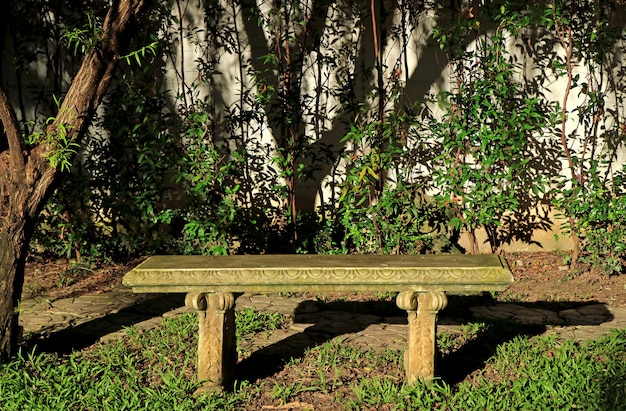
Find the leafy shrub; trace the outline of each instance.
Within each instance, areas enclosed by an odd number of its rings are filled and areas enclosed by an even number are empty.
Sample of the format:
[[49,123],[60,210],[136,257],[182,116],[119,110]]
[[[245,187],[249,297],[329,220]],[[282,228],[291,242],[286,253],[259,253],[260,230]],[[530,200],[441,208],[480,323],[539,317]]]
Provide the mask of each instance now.
[[583,187],[579,182],[572,187],[563,188],[563,195],[555,200],[555,205],[574,218],[575,228],[566,222],[562,230],[566,232],[576,229],[583,238],[583,259],[609,274],[618,274],[623,272],[626,265],[626,212],[626,165],[607,181],[608,174],[601,168],[596,160],[586,172],[587,180]]
[[397,254],[443,252],[455,251],[455,247],[450,241],[451,234],[448,229],[448,214],[442,204],[426,194],[428,178],[416,178],[413,174],[417,168],[416,163],[422,161],[420,137],[410,131],[417,120],[413,107],[408,107],[395,114],[390,114],[384,121],[353,125],[344,139],[351,148],[345,152],[346,178],[339,186],[341,190],[335,209],[328,211],[329,216],[324,220],[325,226],[318,237],[316,252],[349,253],[386,253]]
[[[546,124],[545,117],[540,99],[529,96],[524,92],[522,83],[518,80],[521,68],[507,48],[508,37],[502,26],[492,35],[478,36],[479,22],[477,18],[470,18],[465,21],[460,20],[448,30],[437,28],[435,35],[441,47],[448,53],[454,69],[451,80],[451,90],[443,90],[436,99],[444,113],[442,119],[431,118],[429,130],[433,139],[441,144],[441,154],[434,159],[433,179],[442,192],[436,197],[455,213],[450,223],[457,229],[464,229],[468,233],[473,252],[479,252],[474,231],[483,226],[490,235],[489,241],[493,251],[497,247],[498,241],[494,234],[505,214],[518,211],[522,197],[527,197],[531,187],[542,190],[545,183],[540,174],[531,170],[530,161],[536,155],[533,151],[537,136]],[[475,48],[467,48],[464,41],[475,34]]]
[[112,92],[107,111],[98,121],[102,131],[89,137],[82,152],[75,161],[71,171],[44,210],[34,239],[36,249],[79,259],[83,254],[95,258],[116,258],[157,249],[167,242],[167,233],[160,233],[162,228],[155,219],[170,195],[168,178],[174,165],[173,160],[179,156],[174,137],[167,129],[173,124],[174,118],[163,114],[164,102],[161,96],[147,93],[141,76],[136,76],[132,82],[122,80]]
[[237,165],[236,160],[229,159],[228,155],[217,149],[211,134],[211,121],[207,113],[199,112],[190,112],[184,123],[180,157],[178,161],[175,179],[177,183],[182,184],[185,197],[180,207],[166,209],[160,213],[158,219],[168,224],[178,220],[182,226],[181,235],[174,238],[174,251],[185,254],[227,254],[231,243],[229,236],[237,211],[235,198],[239,185],[228,186],[229,178]]

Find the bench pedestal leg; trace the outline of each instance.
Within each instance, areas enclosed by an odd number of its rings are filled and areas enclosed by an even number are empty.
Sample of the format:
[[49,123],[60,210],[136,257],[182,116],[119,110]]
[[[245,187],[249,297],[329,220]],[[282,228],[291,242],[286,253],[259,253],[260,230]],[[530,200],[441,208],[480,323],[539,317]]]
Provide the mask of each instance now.
[[237,359],[235,333],[235,321],[234,312],[235,300],[232,293],[188,293],[185,301],[187,306],[198,311],[199,329],[198,341],[197,376],[202,385],[197,394],[221,390],[232,383]]
[[400,308],[407,311],[409,327],[408,334],[408,346],[405,355],[405,361],[406,383],[413,383],[420,379],[428,380],[434,377],[436,346],[436,329],[437,313],[447,305],[447,298],[444,292],[420,292],[406,291],[398,294],[396,301]]

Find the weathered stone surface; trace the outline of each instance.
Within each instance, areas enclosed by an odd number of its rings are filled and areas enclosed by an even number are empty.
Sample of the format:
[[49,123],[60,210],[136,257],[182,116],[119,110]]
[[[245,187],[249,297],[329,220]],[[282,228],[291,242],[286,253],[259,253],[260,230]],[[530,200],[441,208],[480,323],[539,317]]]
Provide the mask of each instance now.
[[[68,329],[81,323],[86,324],[85,331],[96,334],[95,330],[101,328],[97,323],[110,318],[108,310],[101,312],[94,316],[85,317],[74,313],[67,313],[60,315],[54,311],[54,301],[38,298],[25,298],[20,304],[20,323],[24,328],[24,333],[45,334]],[[560,326],[553,323],[537,322],[536,324],[552,325],[546,328],[546,334],[555,334],[565,338],[573,338],[577,340],[596,339],[616,328],[626,328],[626,307],[615,306],[603,304],[591,304],[577,309],[585,317],[580,319],[583,324],[594,322],[593,327],[573,323]],[[161,317],[169,317],[190,311],[187,307],[182,307],[172,310],[172,302],[161,298],[155,299],[153,295],[134,294],[127,289],[123,299],[117,293],[106,293],[116,310],[120,312],[119,316],[112,320],[117,326],[115,332],[102,338],[114,338],[125,333],[119,326],[137,323],[134,319],[144,317],[143,312],[153,311],[157,321],[141,322],[142,326],[155,325],[161,322]],[[255,302],[263,302],[258,306],[252,305],[242,296],[237,299],[237,307],[250,307],[269,312],[285,312],[292,317],[299,305],[298,299],[277,295],[255,295]],[[391,344],[395,341],[405,341],[407,332],[407,318],[403,317],[385,317],[379,328],[373,324],[358,334],[366,338],[380,339],[379,330],[393,331],[394,335],[386,344]],[[458,319],[446,316],[444,310],[438,320],[438,331],[452,332],[459,330],[459,325],[467,322],[468,318]],[[290,326],[290,332],[304,332],[316,323],[321,316],[333,318],[336,312],[330,311],[319,311],[316,318],[310,318],[310,323],[296,322]],[[507,318],[524,318],[527,308],[518,304],[502,303],[502,312],[508,311]],[[83,307],[91,305],[90,295],[71,299],[79,312],[92,311]],[[478,307],[472,307],[475,316],[473,321],[492,318]],[[596,314],[598,310],[604,310],[604,322],[598,323],[587,318]],[[552,311],[548,319],[559,315],[559,311]],[[126,301],[128,296],[134,297],[133,301]],[[259,340],[265,340],[266,336],[259,336]],[[279,331],[277,339],[283,331]],[[154,308],[147,310],[153,304]]]
[[397,303],[400,308],[406,310],[408,314],[408,345],[405,355],[405,363],[406,381],[411,383],[421,379],[427,380],[434,378],[436,346],[436,324],[438,312],[447,305],[447,298],[444,292],[433,292],[423,293],[403,292],[397,295]]
[[198,311],[199,330],[198,341],[198,356],[197,360],[198,378],[202,383],[199,393],[219,390],[229,385],[233,380],[235,367],[237,362],[235,331],[235,321],[234,312],[235,300],[232,293],[225,293],[199,294],[188,294],[185,302],[188,307]]
[[151,257],[124,276],[124,284],[137,292],[218,292],[353,291],[444,291],[450,294],[468,294],[486,291],[502,291],[513,282],[512,274],[505,260],[497,255],[247,255],[243,256],[157,256]]
[[584,305],[578,308],[556,311],[540,308],[533,308],[517,304],[507,303],[501,303],[485,306],[471,307],[469,308],[473,315],[479,318],[508,320],[523,324],[567,325],[592,325],[597,326],[611,321],[614,315],[609,307],[604,304],[592,304]]

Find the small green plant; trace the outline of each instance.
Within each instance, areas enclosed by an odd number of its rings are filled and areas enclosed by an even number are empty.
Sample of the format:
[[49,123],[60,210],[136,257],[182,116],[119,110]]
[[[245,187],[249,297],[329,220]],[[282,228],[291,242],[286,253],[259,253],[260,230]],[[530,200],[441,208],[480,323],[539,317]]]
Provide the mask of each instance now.
[[[449,29],[437,28],[434,34],[441,48],[447,53],[453,68],[450,90],[445,90],[438,95],[436,101],[444,113],[442,119],[433,119],[428,129],[434,141],[441,142],[440,154],[434,160],[433,179],[442,192],[436,197],[454,214],[449,223],[457,230],[466,230],[473,254],[480,250],[475,235],[477,228],[486,228],[492,252],[500,246],[498,229],[504,216],[519,211],[520,201],[534,191],[535,197],[544,192],[547,180],[530,165],[536,154],[533,149],[542,130],[547,124],[541,98],[527,95],[518,79],[521,68],[509,51],[507,44],[510,31],[506,30],[516,22],[509,20],[501,21],[496,31],[487,35],[479,34],[480,22],[476,15],[458,18]],[[475,48],[464,47],[468,37],[475,41]]]
[[270,396],[271,399],[280,399],[283,404],[287,404],[290,399],[304,392],[317,391],[317,387],[307,387],[300,381],[287,384],[277,384],[273,386]]
[[266,330],[271,331],[283,328],[287,325],[288,319],[285,315],[278,313],[269,313],[262,311],[258,311],[253,308],[243,308],[237,309],[236,320],[236,329],[238,341],[244,337],[244,336]]
[[437,347],[441,354],[447,355],[455,351],[469,342],[477,338],[479,334],[486,330],[487,328],[486,324],[482,323],[468,323],[462,325],[459,332],[442,332],[437,335]]
[[96,48],[101,40],[103,34],[100,23],[94,12],[85,13],[87,20],[83,28],[75,28],[63,27],[63,30],[61,40],[65,41],[72,51],[74,55],[85,55]]
[[399,402],[400,393],[397,384],[393,380],[387,379],[372,378],[370,379],[364,380],[353,386],[353,391],[357,396],[356,403],[360,405],[358,406],[381,407],[386,404],[395,404]]
[[607,174],[600,167],[598,162],[594,161],[585,174],[587,180],[584,185],[576,184],[570,188],[564,188],[563,196],[555,199],[555,204],[569,216],[573,216],[574,227],[570,227],[571,222],[567,219],[562,231],[567,232],[575,230],[581,238],[583,251],[581,259],[592,264],[608,274],[622,274],[626,266],[626,244],[623,240],[626,235],[626,192],[624,185],[626,174],[626,166],[614,174],[613,179],[606,180]]
[[[77,153],[79,146],[74,140],[67,127],[62,124],[58,124],[55,129],[48,129],[50,125],[54,123],[55,118],[48,118],[45,123],[44,127],[44,131],[32,133],[27,140],[27,144],[32,145],[44,144],[52,148],[46,156],[51,166],[65,172],[69,171],[71,167],[73,159]],[[58,105],[61,103],[57,101]]]
[[147,54],[151,54],[154,58],[157,54],[157,49],[160,42],[153,36],[151,36],[153,41],[149,44],[120,57],[120,58],[125,60],[128,65],[134,63],[141,67],[144,63],[146,59]]

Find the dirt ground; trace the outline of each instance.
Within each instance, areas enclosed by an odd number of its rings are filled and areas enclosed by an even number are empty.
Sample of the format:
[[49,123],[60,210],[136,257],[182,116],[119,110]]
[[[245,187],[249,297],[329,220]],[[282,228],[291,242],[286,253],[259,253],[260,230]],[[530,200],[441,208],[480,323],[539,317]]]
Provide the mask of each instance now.
[[513,273],[515,282],[506,292],[499,294],[498,299],[502,301],[511,301],[534,302],[538,301],[557,302],[582,302],[593,301],[622,306],[626,305],[626,274],[609,276],[596,269],[592,268],[587,264],[580,263],[575,267],[564,264],[565,255],[554,252],[539,252],[535,253],[515,253],[505,254]]
[[[505,301],[534,302],[538,301],[555,302],[576,302],[595,301],[615,305],[626,305],[626,274],[609,276],[584,264],[573,267],[564,264],[565,255],[554,252],[535,252],[533,253],[507,253],[505,256],[514,274],[515,282],[508,290],[498,295],[498,300]],[[54,298],[74,297],[85,294],[94,294],[110,291],[112,287],[119,286],[125,273],[141,262],[142,258],[135,259],[125,264],[90,267],[66,259],[48,260],[34,258],[27,262],[23,292],[25,296],[37,296],[44,295]]]
[[46,259],[36,256],[31,258],[26,262],[24,283],[22,297],[29,297],[44,296],[55,299],[74,297],[89,294],[97,294],[110,291],[113,287],[121,285],[123,276],[145,258],[139,258],[124,264],[108,264],[97,267],[78,263],[74,260],[62,259]]

